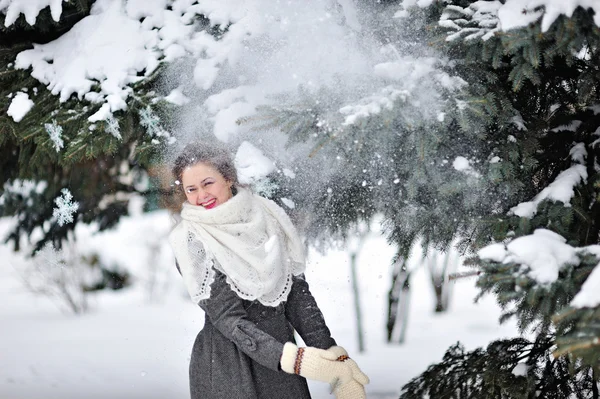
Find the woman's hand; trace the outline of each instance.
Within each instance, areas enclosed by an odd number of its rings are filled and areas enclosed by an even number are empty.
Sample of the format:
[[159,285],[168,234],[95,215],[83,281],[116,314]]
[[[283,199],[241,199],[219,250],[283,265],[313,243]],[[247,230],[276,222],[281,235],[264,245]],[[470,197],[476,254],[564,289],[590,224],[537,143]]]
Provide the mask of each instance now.
[[299,347],[288,341],[284,346],[280,362],[281,368],[284,371],[291,374],[297,374],[308,379],[321,381],[329,383],[333,386],[338,386],[342,387],[354,380],[352,368],[346,362],[338,361],[338,357],[335,352],[311,347]]
[[344,383],[339,382],[336,384],[332,384],[332,392],[335,396],[336,399],[366,399],[366,393],[364,388],[362,384],[353,379],[349,381]]
[[354,360],[350,359],[346,350],[340,346],[333,346],[326,351],[333,353],[336,357],[336,360],[348,365],[352,372],[353,380],[343,383],[340,381],[336,384],[331,384],[332,391],[335,395],[336,399],[366,399],[366,393],[363,386],[369,383],[369,379],[367,375],[362,372]]
[[344,363],[348,365],[352,371],[353,379],[363,386],[369,383],[369,379],[367,375],[361,371],[356,362],[349,357],[347,351],[343,347],[339,346],[331,346],[327,351],[332,353],[336,356],[336,360]]

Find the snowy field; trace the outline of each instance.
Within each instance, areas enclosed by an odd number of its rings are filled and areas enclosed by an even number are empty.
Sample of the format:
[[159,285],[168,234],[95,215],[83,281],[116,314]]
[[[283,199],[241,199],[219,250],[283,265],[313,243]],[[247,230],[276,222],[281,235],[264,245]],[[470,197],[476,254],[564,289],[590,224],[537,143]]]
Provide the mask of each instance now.
[[[80,316],[65,313],[47,298],[33,295],[24,288],[20,279],[27,260],[13,253],[8,245],[0,246],[0,321],[0,399],[68,399],[75,398],[104,399],[175,399],[188,397],[187,367],[192,343],[203,322],[203,312],[189,300],[176,269],[168,260],[170,255],[163,235],[168,231],[171,222],[166,212],[160,212],[124,218],[116,231],[94,236],[78,227],[80,251],[85,252],[95,248],[104,259],[121,260],[138,282],[131,287],[120,291],[96,294],[90,298],[90,311]],[[433,314],[433,294],[425,273],[420,270],[414,277],[407,341],[403,346],[385,343],[385,324],[387,293],[390,282],[390,260],[393,250],[374,232],[359,255],[359,273],[366,338],[366,353],[358,354],[348,258],[344,252],[332,251],[324,256],[311,250],[307,275],[313,291],[336,340],[347,349],[372,380],[366,390],[370,398],[397,398],[401,387],[433,362],[439,361],[448,346],[460,340],[469,349],[484,345],[493,339],[516,335],[514,324],[498,326],[499,310],[490,296],[473,305],[476,292],[473,278],[456,282],[450,313]],[[328,384],[310,383],[314,399],[330,398]],[[0,218],[0,235],[4,235],[11,220]],[[150,277],[153,282],[153,296],[149,295]]]

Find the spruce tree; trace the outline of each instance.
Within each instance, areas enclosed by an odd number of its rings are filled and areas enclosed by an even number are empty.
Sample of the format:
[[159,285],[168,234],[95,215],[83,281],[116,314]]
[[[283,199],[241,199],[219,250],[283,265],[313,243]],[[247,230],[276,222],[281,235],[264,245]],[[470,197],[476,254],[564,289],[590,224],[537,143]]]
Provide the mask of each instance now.
[[[405,255],[416,239],[443,249],[457,241],[479,275],[477,283],[482,294],[493,293],[504,310],[501,321],[515,316],[522,331],[532,333],[531,339],[518,338],[494,342],[488,348],[466,353],[459,344],[449,350],[442,361],[405,386],[401,397],[524,397],[598,397],[600,356],[599,305],[575,306],[572,302],[598,266],[600,235],[600,106],[600,30],[594,10],[573,6],[574,12],[568,16],[544,7],[520,10],[529,23],[506,31],[500,30],[497,12],[503,1],[439,1],[422,9],[388,6],[381,15],[390,17],[390,10],[419,27],[422,20],[426,28],[408,40],[402,29],[387,29],[385,45],[404,50],[423,37],[433,49],[413,61],[435,71],[413,86],[398,81],[369,96],[324,89],[318,93],[299,92],[300,100],[263,108],[258,117],[239,121],[257,124],[257,128],[277,127],[289,135],[289,144],[311,142],[306,165],[295,170],[320,170],[320,174],[299,181],[319,181],[318,187],[289,185],[283,176],[280,185],[308,213],[299,216],[316,238],[334,234],[343,235],[349,225],[380,212],[388,238]],[[527,262],[505,256],[501,259],[488,258],[478,251],[494,242],[503,247],[522,238],[556,234],[555,242],[572,249],[574,256],[557,266],[557,278],[549,282],[536,281]],[[412,65],[405,57],[380,66],[402,65],[404,74]],[[420,92],[435,93],[427,104],[419,101]]]
[[[486,348],[466,353],[459,345],[446,352],[442,363],[430,366],[427,371],[405,386],[401,397],[498,397],[502,398],[563,397],[599,398],[599,305],[574,306],[573,301],[598,264],[600,254],[593,245],[600,243],[600,187],[598,137],[600,121],[597,105],[600,101],[598,73],[600,29],[595,22],[593,10],[580,7],[569,17],[562,15],[550,24],[543,18],[523,27],[506,31],[495,30],[492,3],[462,1],[450,5],[438,3],[429,9],[431,21],[440,37],[436,43],[454,59],[462,76],[470,76],[468,107],[473,119],[487,121],[484,131],[486,138],[496,144],[487,157],[500,157],[487,170],[487,179],[507,194],[489,207],[491,211],[474,220],[471,253],[492,241],[501,248],[523,237],[527,239],[543,233],[539,228],[551,230],[572,247],[582,248],[576,257],[559,266],[557,279],[542,283],[532,276],[532,268],[525,260],[489,257],[483,249],[471,262],[481,273],[477,282],[482,294],[493,293],[503,309],[502,321],[515,316],[521,331],[532,334],[531,341],[519,338],[494,342]],[[572,197],[566,200],[552,192],[570,178]],[[551,251],[551,248],[538,248],[538,252]],[[543,8],[535,12],[549,12]]]

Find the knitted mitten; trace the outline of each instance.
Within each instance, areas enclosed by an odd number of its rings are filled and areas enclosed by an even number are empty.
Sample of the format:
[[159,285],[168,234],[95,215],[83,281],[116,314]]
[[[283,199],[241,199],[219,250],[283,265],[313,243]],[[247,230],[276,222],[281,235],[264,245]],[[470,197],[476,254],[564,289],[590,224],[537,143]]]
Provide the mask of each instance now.
[[352,369],[344,362],[337,361],[337,357],[335,353],[325,350],[312,347],[299,347],[288,341],[284,346],[280,362],[282,370],[291,374],[297,374],[308,379],[321,381],[336,385],[343,384],[352,381]]
[[366,399],[366,393],[364,388],[362,384],[353,379],[344,383],[340,382],[332,385],[332,392],[335,396],[336,399]]
[[348,365],[352,372],[353,379],[357,381],[360,385],[365,385],[369,383],[369,379],[367,375],[362,372],[354,360],[349,357],[347,351],[343,347],[339,346],[332,346],[327,351],[335,355],[337,360],[344,363]]

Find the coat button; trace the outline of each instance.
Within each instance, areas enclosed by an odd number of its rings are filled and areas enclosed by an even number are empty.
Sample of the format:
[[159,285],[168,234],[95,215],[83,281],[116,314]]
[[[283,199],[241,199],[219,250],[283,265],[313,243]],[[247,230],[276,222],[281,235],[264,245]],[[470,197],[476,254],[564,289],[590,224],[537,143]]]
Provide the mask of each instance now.
[[252,351],[256,350],[256,346],[255,342],[251,339],[250,338],[246,338],[244,341],[245,346],[250,350]]

